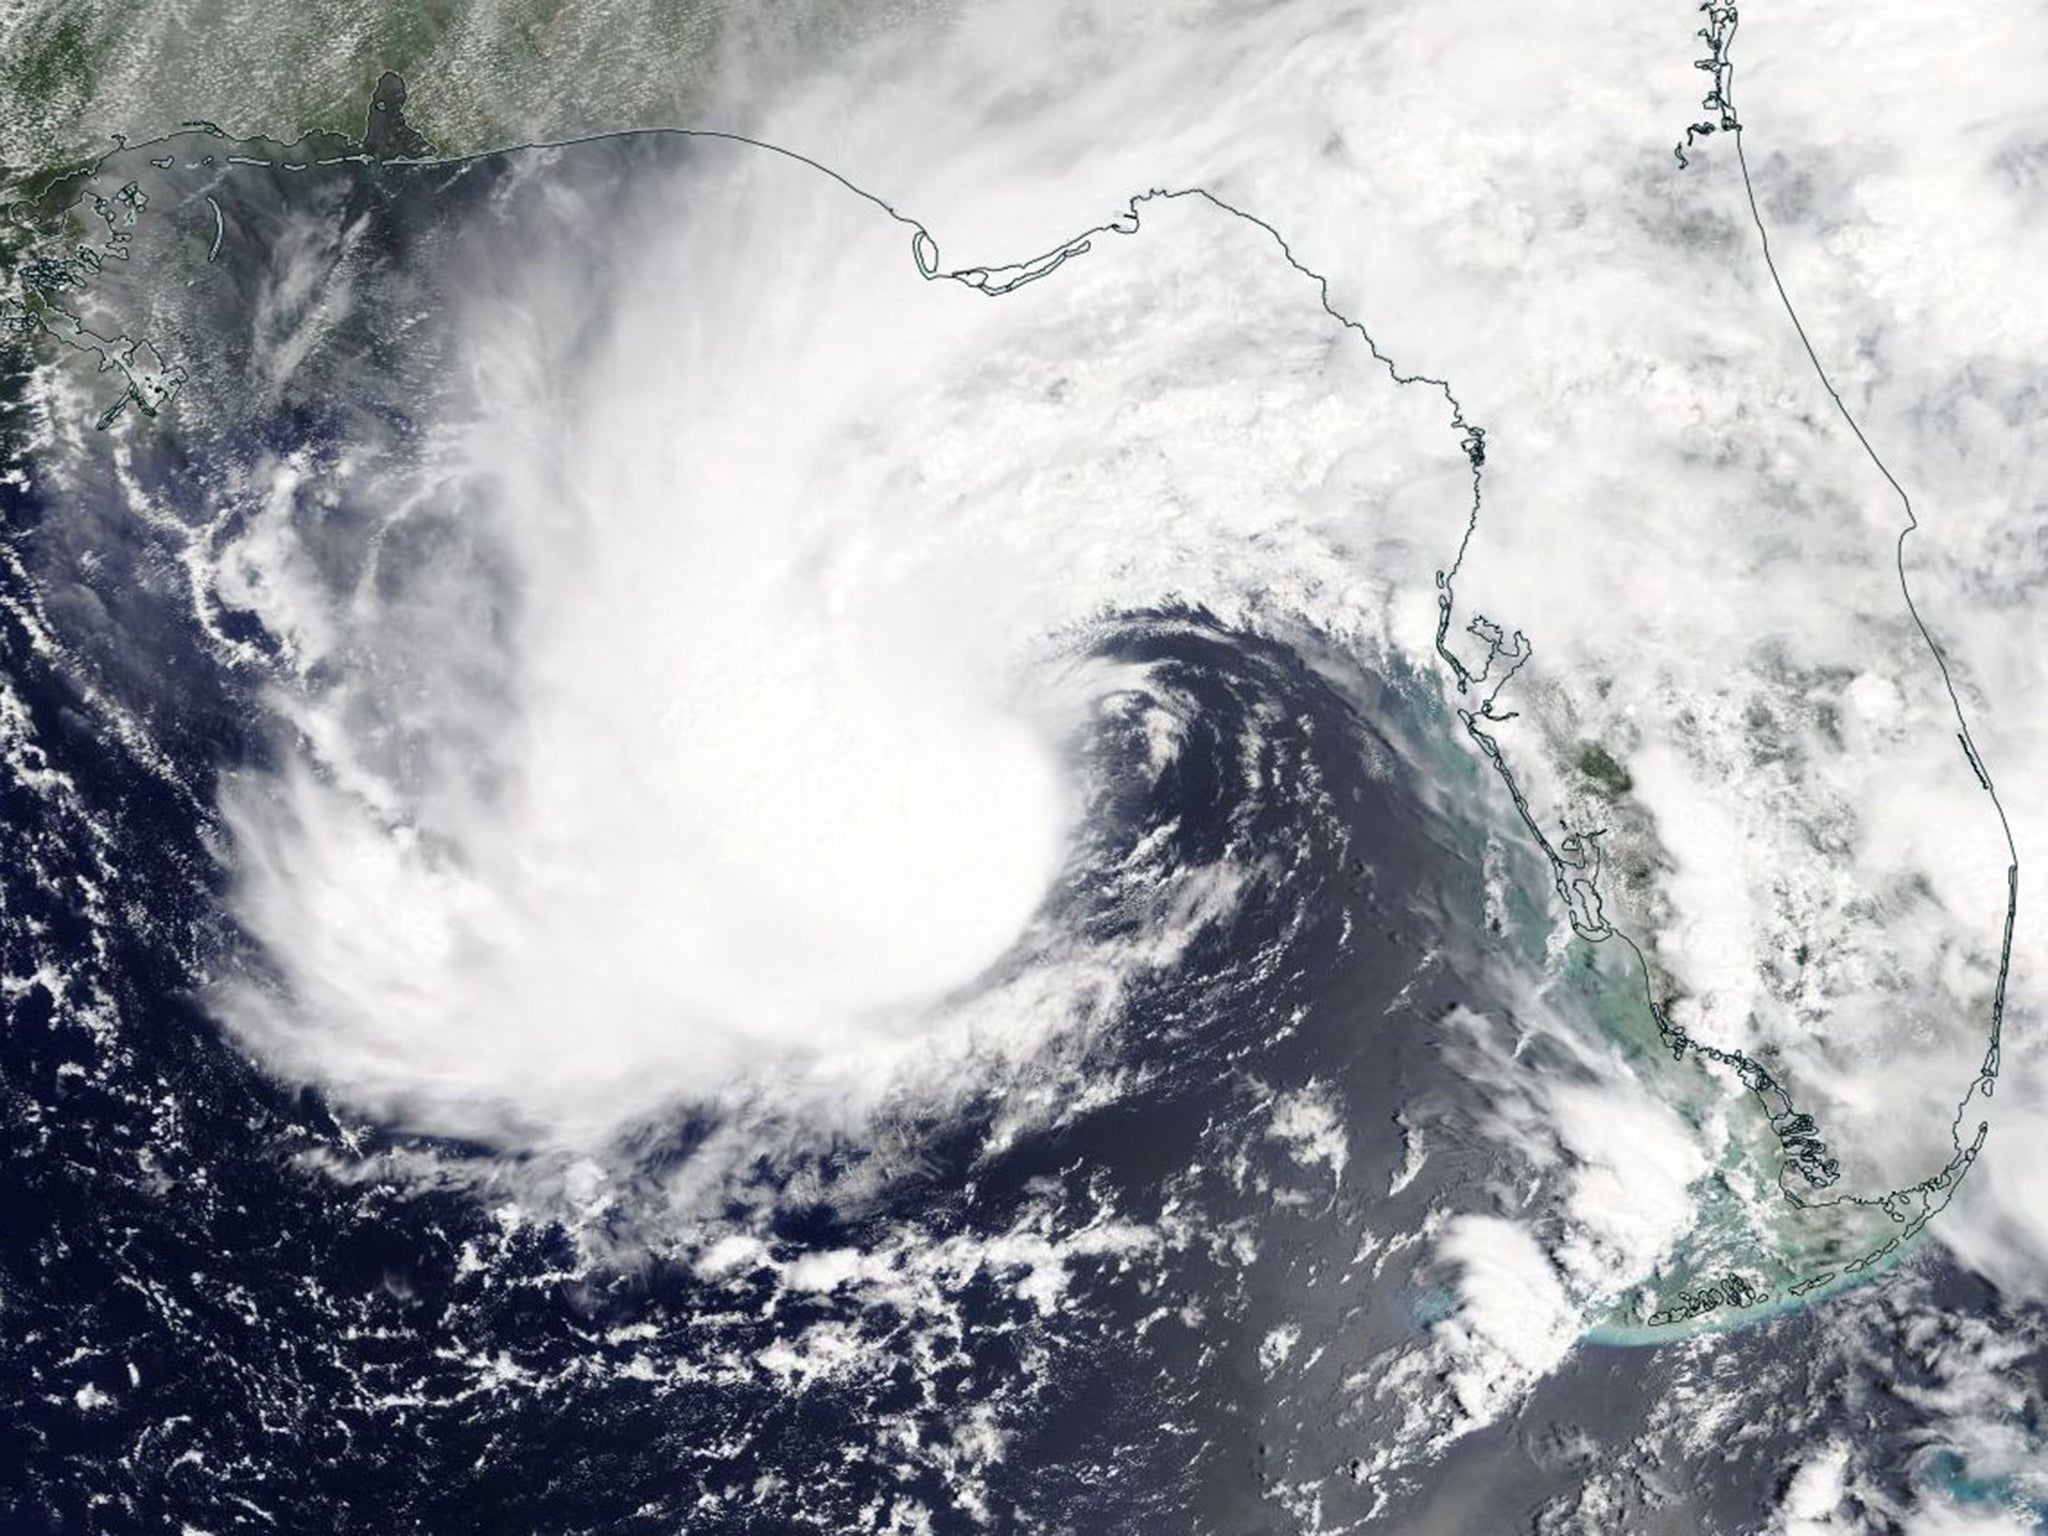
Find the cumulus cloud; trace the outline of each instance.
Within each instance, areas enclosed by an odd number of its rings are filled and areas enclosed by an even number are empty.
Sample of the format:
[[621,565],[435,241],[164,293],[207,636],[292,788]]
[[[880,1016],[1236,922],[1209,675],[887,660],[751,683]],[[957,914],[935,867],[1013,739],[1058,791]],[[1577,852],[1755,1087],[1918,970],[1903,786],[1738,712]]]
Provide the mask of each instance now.
[[1341,1105],[1336,1096],[1321,1083],[1311,1083],[1296,1091],[1275,1096],[1267,1136],[1285,1145],[1291,1158],[1302,1167],[1324,1166],[1333,1182],[1340,1183],[1350,1155],[1349,1141],[1341,1116]]
[[1849,1507],[1848,1477],[1851,1451],[1847,1445],[1837,1442],[1823,1446],[1800,1463],[1788,1483],[1779,1512],[1782,1530],[1789,1536],[1824,1536],[1828,1533],[1857,1529],[1862,1517]]
[[1589,1041],[1570,1018],[1529,996],[1512,1025],[1459,1008],[1443,1022],[1449,1061],[1487,1105],[1480,1129],[1491,1143],[1512,1153],[1514,1171],[1494,1193],[1502,1211],[1437,1216],[1418,1235],[1427,1240],[1427,1269],[1441,1284],[1445,1313],[1427,1326],[1423,1342],[1359,1372],[1352,1389],[1399,1407],[1400,1433],[1362,1460],[1377,1479],[1513,1414],[1582,1340],[1601,1330],[1641,1325],[1655,1284],[1715,1219],[1698,1197],[1722,1128],[1692,1126],[1645,1083],[1619,1052]]
[[1526,1225],[1495,1217],[1462,1215],[1449,1223],[1437,1241],[1436,1252],[1457,1273],[1458,1311],[1437,1329],[1436,1344],[1447,1364],[1444,1379],[1462,1417],[1458,1429],[1490,1423],[1515,1406],[1530,1387],[1558,1365],[1577,1341],[1582,1320],[1549,1255]]

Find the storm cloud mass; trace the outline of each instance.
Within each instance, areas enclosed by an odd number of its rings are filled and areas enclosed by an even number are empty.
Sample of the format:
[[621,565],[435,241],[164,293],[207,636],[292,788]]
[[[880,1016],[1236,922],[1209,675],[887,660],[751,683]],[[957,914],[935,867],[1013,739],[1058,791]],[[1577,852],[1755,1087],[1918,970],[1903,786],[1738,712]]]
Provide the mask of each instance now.
[[[87,262],[10,387],[4,739],[17,868],[5,970],[20,1130],[22,1189],[77,1265],[155,1285],[181,1245],[234,1254],[141,1320],[86,1313],[8,1344],[29,1439],[6,1492],[42,1520],[84,1507],[96,1452],[57,1453],[75,1420],[131,1459],[121,1519],[221,1520],[222,1497],[340,1529],[467,1528],[489,1479],[528,1529],[975,1529],[2029,1530],[2048,1503],[2037,1438],[2048,1217],[2030,1144],[2048,1131],[2033,982],[2044,946],[2015,872],[2048,811],[2030,603],[2041,563],[2031,482],[2042,319],[2013,297],[2041,234],[2035,16],[1983,17],[1984,49],[1916,13],[1638,9],[1572,24],[1463,7],[1215,5],[1155,13],[975,4],[872,27],[830,54],[735,26],[701,123],[476,155],[387,157],[190,131],[112,154],[74,188]],[[253,1376],[218,1423],[171,1425],[208,1360]],[[316,1399],[345,1427],[294,1492],[288,1439]],[[66,1226],[88,1186],[146,1237],[105,1249]],[[37,1318],[64,1298],[11,1254],[7,1294]],[[181,1465],[267,1468],[202,1490]]]

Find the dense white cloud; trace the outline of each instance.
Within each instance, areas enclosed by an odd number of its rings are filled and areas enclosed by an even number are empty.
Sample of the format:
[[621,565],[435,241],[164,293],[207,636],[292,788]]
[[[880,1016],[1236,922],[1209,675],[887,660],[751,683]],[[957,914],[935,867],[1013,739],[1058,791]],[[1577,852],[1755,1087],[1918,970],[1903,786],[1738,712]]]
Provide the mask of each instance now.
[[[539,1061],[702,1092],[766,1040],[814,1042],[835,1007],[925,997],[1014,938],[1068,826],[1048,731],[1028,695],[1049,648],[1104,605],[1190,597],[1241,621],[1304,614],[1360,643],[1427,656],[1437,570],[1457,550],[1457,460],[1445,451],[1440,401],[1388,392],[1259,233],[1189,205],[1147,204],[1146,224],[999,303],[915,280],[897,227],[785,165],[766,173],[736,158],[638,211],[648,263],[605,348],[564,375],[534,346],[579,300],[576,276],[514,249],[505,288],[468,323],[499,487],[490,557],[515,591],[518,665],[464,739],[511,788],[430,790],[445,841],[396,866],[385,829],[356,852],[311,779],[285,779],[291,814],[269,821],[247,797],[244,909],[303,987],[334,986],[328,1020],[364,1010],[345,995],[458,909],[474,937],[460,973],[503,991],[424,986],[446,1015],[355,1056],[365,1036],[239,1017],[300,1070],[349,1066],[373,1097],[505,1095],[528,1031],[482,1024],[506,1000],[557,1021],[674,934],[667,920],[549,947],[590,919],[561,858],[523,867],[491,794],[514,794],[525,833],[606,851],[608,881],[660,844],[599,823],[648,786],[579,776],[584,745],[610,740],[608,775],[695,720],[765,750],[703,767],[718,796],[688,811],[740,840],[792,927],[845,959],[822,993],[707,1052],[650,1027],[618,1054],[551,1043]],[[1527,631],[1537,652],[1502,700],[1522,716],[1498,735],[1544,824],[1606,825],[1614,861],[1608,911],[1654,952],[1682,1026],[1713,1042],[1770,1051],[1862,1191],[1926,1176],[1947,1156],[1948,1113],[1982,1054],[2007,855],[1895,582],[1899,506],[1827,399],[1769,281],[1725,136],[1678,170],[1669,146],[1698,114],[1697,15],[1634,10],[1590,33],[1469,5],[1335,17],[1307,6],[1211,6],[1170,15],[983,5],[783,76],[755,57],[712,120],[814,154],[927,223],[949,262],[1019,260],[1100,222],[1143,188],[1201,183],[1272,222],[1403,366],[1449,378],[1489,439],[1486,513],[1460,581],[1461,608]],[[1762,203],[1813,341],[1923,512],[1913,572],[2022,831],[2042,823],[2042,745],[2025,704],[2038,666],[2013,631],[2036,559],[2010,531],[2027,513],[2029,319],[1982,297],[2040,234],[2031,147],[2048,139],[2028,96],[1978,91],[1975,70],[1885,65],[1951,54],[1860,12],[1853,27],[1811,7],[1745,19],[1735,88]],[[877,722],[904,677],[944,712],[867,739],[925,730],[959,772],[926,788],[957,833],[1018,830],[924,954],[903,951],[890,911],[926,920],[912,854],[893,897],[877,886],[878,847],[845,842],[836,880],[790,882],[786,856],[815,825],[733,809],[795,725],[708,674],[682,681],[659,658],[742,645],[782,657],[788,681]],[[296,934],[319,889],[382,867],[395,880],[373,905],[427,916],[360,955],[323,955]],[[1569,766],[1584,740],[1604,745],[1633,780],[1624,804],[1608,805]],[[876,744],[845,805],[908,790],[902,764]],[[751,1001],[775,962],[708,938]],[[933,878],[961,880],[955,836],[926,848]],[[956,793],[975,774],[1005,788],[1001,807]],[[903,1040],[902,1013],[839,1039]],[[2006,36],[2034,37],[2039,21],[2007,9]],[[749,916],[714,902],[704,935]],[[731,584],[688,561],[716,547]]]
[[[1675,1017],[1703,1039],[1772,1051],[1829,1133],[1851,1188],[1870,1191],[1929,1175],[1948,1157],[1948,1117],[1981,1058],[2004,905],[2007,847],[1956,738],[1942,682],[1901,601],[1894,563],[1901,507],[1828,400],[1764,267],[1728,138],[1707,143],[1681,173],[1670,145],[1699,114],[1699,14],[1634,10],[1586,30],[1456,5],[1328,18],[1291,7],[1213,7],[1147,22],[1074,6],[1032,16],[979,6],[942,43],[888,57],[850,87],[846,73],[740,112],[747,123],[791,143],[825,142],[858,176],[925,189],[917,209],[949,248],[999,252],[1096,219],[1129,187],[1199,180],[1272,221],[1397,358],[1450,379],[1489,434],[1488,510],[1460,591],[1470,607],[1527,630],[1537,654],[1504,701],[1524,716],[1499,734],[1541,815],[1610,826],[1617,860],[1639,852],[1664,873],[1638,890],[1610,881],[1610,911],[1648,943],[1676,986]],[[1736,45],[1738,106],[1776,248],[1817,348],[1921,511],[1908,562],[1992,765],[2021,828],[2041,825],[2033,659],[2014,608],[2040,562],[2017,531],[2029,522],[2031,310],[1991,297],[2018,282],[2041,235],[2036,152],[2048,129],[2028,90],[1978,56],[1995,34],[2007,59],[2039,46],[2041,19],[2012,6],[1953,46],[1933,17],[1901,7],[1846,18],[1812,5],[1747,17]],[[1564,764],[1583,738],[1608,745],[1637,781],[1626,809],[1591,802]],[[2022,962],[2039,964],[2038,924],[2020,933]]]
[[1457,1312],[1435,1331],[1446,1385],[1463,1417],[1458,1427],[1489,1423],[1517,1405],[1526,1390],[1560,1363],[1578,1338],[1583,1322],[1548,1254],[1527,1227],[1496,1217],[1462,1216],[1451,1221],[1437,1241],[1437,1253],[1456,1270],[1459,1304]]
[[[1216,869],[1172,868],[1150,846],[1086,878],[1153,917],[1131,937],[1072,946],[1035,915],[1065,861],[1101,858],[1076,822],[1075,736],[1098,699],[1157,691],[1138,668],[1090,662],[1086,645],[1104,614],[1186,603],[1238,623],[1310,624],[1377,648],[1391,592],[1427,581],[1421,561],[1355,563],[1383,532],[1359,512],[1395,484],[1435,489],[1439,524],[1458,515],[1461,463],[1441,399],[1396,388],[1364,347],[1332,347],[1332,326],[1264,233],[1196,201],[1148,206],[1145,230],[1000,303],[919,277],[904,228],[808,168],[740,145],[709,144],[674,182],[646,189],[627,230],[642,254],[615,293],[571,282],[527,241],[457,329],[473,397],[447,413],[428,464],[408,467],[368,540],[376,576],[322,598],[305,590],[305,552],[274,509],[298,488],[290,465],[221,560],[221,590],[301,640],[301,683],[279,696],[307,751],[231,787],[224,807],[238,845],[235,906],[280,969],[280,987],[241,980],[223,994],[229,1019],[270,1059],[377,1113],[468,1136],[589,1139],[666,1104],[764,1088],[796,1101],[810,1078],[841,1108],[974,1051],[1008,1052],[1103,1014],[1127,975],[1170,959],[1272,849],[1242,849]],[[1176,750],[1171,706],[1153,710],[1154,770]],[[1013,944],[1033,960],[993,989],[976,985]]]

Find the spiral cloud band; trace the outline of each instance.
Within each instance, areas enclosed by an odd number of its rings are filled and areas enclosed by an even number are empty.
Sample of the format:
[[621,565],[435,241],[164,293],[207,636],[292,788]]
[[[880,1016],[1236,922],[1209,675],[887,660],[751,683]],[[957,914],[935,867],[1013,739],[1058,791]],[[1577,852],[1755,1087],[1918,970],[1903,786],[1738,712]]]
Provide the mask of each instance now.
[[[1424,591],[1417,552],[1457,522],[1464,488],[1438,402],[1400,390],[1366,350],[1333,345],[1327,318],[1256,232],[1199,205],[1149,212],[1144,233],[1000,302],[921,276],[902,226],[788,157],[712,142],[627,208],[514,204],[493,246],[516,254],[564,241],[550,220],[602,226],[634,254],[598,277],[486,251],[496,282],[448,317],[449,391],[419,449],[307,476],[280,462],[246,531],[219,554],[272,632],[292,636],[299,679],[277,698],[304,745],[226,792],[239,853],[235,906],[279,974],[227,989],[228,1017],[260,1053],[372,1110],[442,1134],[590,1136],[668,1103],[713,1100],[737,1084],[874,1089],[898,1067],[1064,1027],[1134,955],[1069,954],[1074,996],[1039,996],[1016,1018],[985,981],[1045,912],[1061,862],[1076,858],[1081,734],[1090,709],[1127,683],[1087,655],[1090,630],[1119,615],[1196,607],[1234,624],[1315,626],[1363,654],[1384,643],[1392,593]],[[343,581],[309,579],[308,502],[350,484]]]

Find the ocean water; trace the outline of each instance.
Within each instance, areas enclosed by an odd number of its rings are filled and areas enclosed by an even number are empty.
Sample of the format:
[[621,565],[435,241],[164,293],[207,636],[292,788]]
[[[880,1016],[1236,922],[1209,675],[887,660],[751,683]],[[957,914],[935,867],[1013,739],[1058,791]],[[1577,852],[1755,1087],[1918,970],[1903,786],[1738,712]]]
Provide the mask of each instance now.
[[[10,377],[4,587],[6,1115],[0,1118],[0,1510],[37,1531],[1238,1530],[1339,1528],[1377,1514],[1403,1529],[1748,1529],[1792,1454],[1926,1341],[1872,1298],[1846,1333],[1797,1308],[1723,1335],[1637,1329],[1671,1275],[1745,1261],[1758,1216],[1706,1160],[1617,1193],[1610,1225],[1584,1236],[1563,1199],[1605,1144],[1534,1137],[1555,1101],[1636,1138],[1708,1136],[1715,1098],[1669,1079],[1617,962],[1559,961],[1544,871],[1425,669],[1373,620],[1383,585],[1431,591],[1467,513],[1467,453],[1440,400],[1392,381],[1250,231],[1179,206],[976,284],[931,283],[924,237],[871,196],[761,147],[647,134],[441,165],[375,164],[194,133],[116,154],[92,175],[126,240],[69,294],[109,369],[46,363]],[[1960,1329],[1996,1300],[1938,1269],[1921,1300]],[[1362,510],[1409,497],[1441,544],[1380,537]],[[896,831],[871,847],[851,824],[870,811]],[[968,766],[926,775],[924,747]]]

